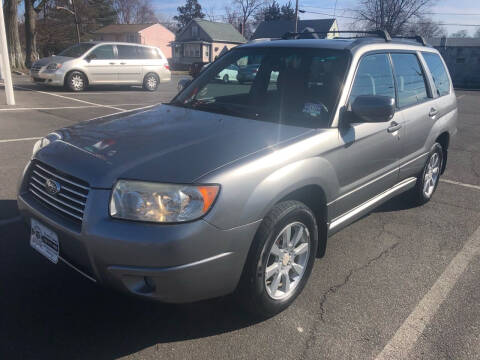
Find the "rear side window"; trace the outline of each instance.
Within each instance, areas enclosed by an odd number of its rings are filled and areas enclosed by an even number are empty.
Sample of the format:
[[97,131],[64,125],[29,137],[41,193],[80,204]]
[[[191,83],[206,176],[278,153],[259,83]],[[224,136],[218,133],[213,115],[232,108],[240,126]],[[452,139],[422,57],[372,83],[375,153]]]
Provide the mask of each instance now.
[[121,59],[138,59],[137,50],[136,52],[137,47],[133,46],[123,45],[117,45],[118,54],[118,58]]
[[387,54],[374,54],[363,57],[360,62],[350,96],[349,101],[351,104],[358,95],[380,95],[395,98],[395,92],[393,74]]
[[162,59],[157,49],[153,48],[143,47],[138,47],[137,50],[139,59]]
[[424,52],[422,54],[432,75],[437,92],[439,96],[441,96],[449,94],[450,88],[450,83],[448,75],[444,65],[439,55],[435,53]]
[[401,108],[409,106],[423,102],[428,99],[425,77],[416,54],[396,54],[392,53],[391,55],[394,67],[394,70],[398,93],[398,106]]

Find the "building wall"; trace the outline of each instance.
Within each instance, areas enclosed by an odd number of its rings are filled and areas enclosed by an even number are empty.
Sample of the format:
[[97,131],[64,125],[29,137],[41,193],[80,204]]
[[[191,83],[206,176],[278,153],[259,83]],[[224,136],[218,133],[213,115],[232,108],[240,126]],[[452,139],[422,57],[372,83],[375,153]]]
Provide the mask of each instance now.
[[441,46],[436,46],[437,50],[441,53],[446,63],[452,78],[453,85],[456,87],[465,88],[475,88],[480,89],[480,47],[448,46],[445,47]]
[[217,56],[221,56],[219,55],[221,54],[223,49],[226,48],[226,50],[229,50],[237,46],[238,46],[238,44],[224,43],[223,43],[216,42],[212,43],[212,61],[214,61]]
[[155,46],[160,48],[166,57],[170,59],[172,56],[172,47],[168,46],[170,42],[175,40],[175,36],[173,32],[172,32],[162,25],[158,24],[155,24],[139,32],[140,36],[140,43],[146,45]]

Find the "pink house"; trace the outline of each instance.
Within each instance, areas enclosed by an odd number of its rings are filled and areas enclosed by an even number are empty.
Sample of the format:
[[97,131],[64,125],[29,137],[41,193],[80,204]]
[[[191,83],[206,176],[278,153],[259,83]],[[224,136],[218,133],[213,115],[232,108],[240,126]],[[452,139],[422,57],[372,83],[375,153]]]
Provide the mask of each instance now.
[[94,39],[98,41],[112,41],[136,43],[141,44],[159,47],[167,58],[172,58],[172,49],[169,43],[175,40],[175,34],[161,24],[112,24],[97,30],[94,34]]

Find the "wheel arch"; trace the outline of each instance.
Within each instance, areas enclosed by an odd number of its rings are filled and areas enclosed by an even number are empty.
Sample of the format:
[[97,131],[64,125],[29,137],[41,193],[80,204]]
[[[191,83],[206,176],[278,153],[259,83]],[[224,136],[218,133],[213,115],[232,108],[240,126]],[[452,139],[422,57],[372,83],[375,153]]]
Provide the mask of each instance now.
[[446,168],[447,161],[448,157],[448,149],[450,141],[450,134],[446,131],[442,133],[437,137],[435,142],[437,142],[442,146],[443,156],[443,161],[441,170],[441,174],[443,174]]

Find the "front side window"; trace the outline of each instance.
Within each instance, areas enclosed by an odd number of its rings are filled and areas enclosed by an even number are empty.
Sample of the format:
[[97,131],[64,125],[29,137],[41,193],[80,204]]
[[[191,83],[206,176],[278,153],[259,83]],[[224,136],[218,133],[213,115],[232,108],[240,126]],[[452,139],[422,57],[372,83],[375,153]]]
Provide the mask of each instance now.
[[394,53],[391,54],[397,87],[398,95],[398,106],[401,108],[417,104],[426,101],[428,97],[425,78],[424,74],[417,57],[415,54],[404,54]]
[[433,78],[433,79],[438,95],[441,96],[449,94],[450,88],[450,83],[447,71],[439,55],[435,53],[424,52],[422,54]]
[[[347,51],[325,49],[257,48],[246,48],[233,50],[211,65],[187,88],[174,99],[172,103],[174,105],[242,117],[308,127],[328,127],[345,76],[349,55]],[[229,80],[224,82],[225,74],[229,75]]]
[[90,55],[94,59],[102,60],[103,59],[114,59],[115,57],[113,47],[112,45],[103,45],[99,47],[95,49],[94,49]]
[[137,47],[133,46],[123,45],[117,45],[118,54],[118,58],[121,59],[136,59],[140,57],[137,53]]
[[362,58],[358,67],[353,86],[350,95],[349,102],[352,103],[358,95],[380,95],[395,98],[395,92],[393,75],[389,59],[387,54],[372,54]]

